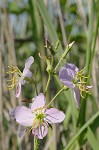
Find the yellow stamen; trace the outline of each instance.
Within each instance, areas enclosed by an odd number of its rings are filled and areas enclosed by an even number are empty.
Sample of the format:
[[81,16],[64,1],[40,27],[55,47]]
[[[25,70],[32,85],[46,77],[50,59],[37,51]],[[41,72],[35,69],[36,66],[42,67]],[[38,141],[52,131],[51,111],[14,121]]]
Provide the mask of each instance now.
[[41,110],[42,113],[42,110],[46,110],[46,108],[39,107],[41,108],[38,108],[32,111],[32,113],[37,112],[37,110]]
[[13,76],[12,79],[6,81],[11,82],[11,85],[7,85],[7,87],[10,89],[8,90],[12,90],[16,84],[17,80],[16,81],[16,76]]
[[[41,107],[36,109],[31,113],[36,113],[35,119],[33,121],[32,126],[29,130],[29,133],[33,128],[36,129],[34,128],[39,128],[40,130],[40,125],[43,121],[44,124],[44,119],[45,115],[42,111],[44,108]],[[39,114],[40,116],[42,114],[43,117],[41,118],[39,118]]]
[[90,76],[91,75],[87,76],[84,76],[84,72],[85,68],[77,72],[76,77],[75,79],[78,80],[74,83],[78,83],[75,85],[79,88],[81,97],[83,98],[85,97],[81,94],[84,92],[89,94],[89,89],[86,88],[86,81],[84,81],[84,80],[89,78]]
[[22,73],[19,69],[18,67],[15,67],[11,65],[12,66],[8,66],[9,70],[8,69],[6,73],[10,74],[14,74],[16,71],[20,77],[22,74]]
[[82,80],[81,76],[79,79],[82,84],[86,84],[86,82]]
[[8,89],[11,90],[13,89],[15,85],[11,86],[8,86],[7,84]]
[[32,124],[32,126],[29,130],[29,132],[34,128],[36,127],[34,127],[36,120],[37,122],[37,118],[35,118]]
[[77,74],[82,73],[85,69],[84,67],[83,69],[77,72]]
[[89,75],[90,76],[85,76],[81,75],[80,77],[85,78],[89,78],[91,76]]
[[12,74],[18,71],[18,67],[15,67],[11,65],[12,66],[8,66],[9,70],[7,72],[8,74]]
[[80,91],[80,94],[83,99],[85,97],[82,95],[82,91]]

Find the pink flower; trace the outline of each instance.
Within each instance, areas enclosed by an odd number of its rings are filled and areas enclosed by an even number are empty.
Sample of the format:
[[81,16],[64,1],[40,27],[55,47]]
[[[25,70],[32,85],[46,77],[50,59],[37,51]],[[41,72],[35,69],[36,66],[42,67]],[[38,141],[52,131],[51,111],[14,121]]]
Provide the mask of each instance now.
[[17,68],[19,67],[9,66],[9,69],[7,73],[12,74],[16,73],[17,71],[18,77],[14,76],[13,76],[11,80],[7,80],[12,84],[10,85],[8,85],[9,90],[13,89],[16,84],[17,84],[17,88],[16,95],[17,99],[20,95],[21,91],[21,85],[23,85],[27,83],[28,83],[28,79],[32,77],[32,72],[30,71],[30,67],[33,62],[34,62],[34,58],[31,56],[26,60],[25,65],[25,69],[24,67],[23,73]]
[[46,105],[46,101],[44,96],[43,93],[41,93],[36,97],[35,96],[34,101],[31,105],[30,108],[23,106],[19,106],[14,109],[10,112],[10,115],[15,118],[16,122],[23,126],[28,127],[30,127],[30,130],[32,130],[32,134],[39,139],[42,139],[47,135],[48,131],[49,124],[55,123],[59,123],[63,121],[65,117],[65,114],[61,111],[57,110],[59,109],[53,108],[47,108]]
[[89,90],[93,87],[91,86],[87,86],[85,80],[86,79],[90,76],[86,77],[82,74],[84,74],[84,69],[83,69],[79,71],[79,70],[74,64],[68,63],[63,67],[62,66],[59,72],[59,77],[61,82],[68,87],[73,89],[74,96],[76,103],[79,108],[80,104],[80,94],[82,98],[84,98],[83,93],[83,92],[90,93],[90,92]]
[[27,83],[29,82],[24,79],[27,78],[31,78],[32,76],[32,72],[30,71],[30,67],[33,62],[34,62],[34,58],[31,56],[26,60],[25,65],[25,67],[21,76],[18,82],[16,94],[17,99],[20,95],[21,91],[21,85],[25,85],[23,84]]

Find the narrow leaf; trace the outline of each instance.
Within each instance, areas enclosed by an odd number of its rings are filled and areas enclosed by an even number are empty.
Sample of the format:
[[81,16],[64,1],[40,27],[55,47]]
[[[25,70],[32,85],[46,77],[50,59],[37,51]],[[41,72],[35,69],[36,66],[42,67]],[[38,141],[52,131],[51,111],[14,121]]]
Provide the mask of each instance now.
[[99,115],[99,111],[93,115],[80,129],[77,134],[75,134],[71,140],[66,147],[66,148],[63,149],[65,150],[69,150],[74,143],[78,138],[83,131],[96,119]]
[[87,135],[86,135],[89,142],[93,150],[99,150],[99,142],[97,141],[95,136],[89,126],[88,128]]

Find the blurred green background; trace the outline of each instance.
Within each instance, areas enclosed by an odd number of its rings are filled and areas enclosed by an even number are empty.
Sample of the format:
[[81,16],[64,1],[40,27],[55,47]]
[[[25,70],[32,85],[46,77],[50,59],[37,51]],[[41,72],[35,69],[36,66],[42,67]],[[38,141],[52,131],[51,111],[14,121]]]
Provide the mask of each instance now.
[[[57,41],[59,40],[61,41],[55,61],[55,66],[59,60],[60,56],[64,51],[67,45],[73,41],[75,42],[71,50],[67,56],[62,62],[60,66],[61,66],[68,62],[76,64],[79,69],[85,68],[85,72],[88,76],[90,73],[90,82],[88,79],[88,84],[93,85],[92,91],[92,95],[85,95],[85,99],[81,99],[81,106],[79,111],[75,104],[74,99],[72,95],[72,91],[64,92],[59,95],[55,101],[54,105],[58,108],[66,113],[66,118],[63,123],[59,125],[53,126],[53,130],[49,129],[49,135],[43,140],[39,140],[39,150],[44,150],[99,150],[99,82],[99,30],[98,32],[99,24],[99,0],[15,0],[0,0],[0,150],[33,150],[33,135],[27,132],[23,139],[19,139],[17,135],[18,134],[19,126],[15,122],[9,115],[9,111],[13,108],[20,104],[24,104],[21,101],[24,99],[30,99],[35,96],[35,89],[34,85],[26,86],[22,88],[22,94],[18,101],[15,97],[15,89],[9,91],[7,87],[7,81],[6,81],[9,77],[6,73],[9,65],[18,66],[23,71],[25,61],[30,55],[34,56],[35,62],[31,69],[35,75],[37,72],[37,86],[39,92],[43,92],[45,88],[47,81],[48,76],[46,70],[46,62],[38,56],[40,52],[41,56],[50,55],[44,46],[45,44],[45,39],[48,39],[54,48]],[[49,90],[47,94],[47,101],[49,101],[57,92],[61,87],[58,77],[54,77],[56,78],[52,78]],[[58,76],[58,70],[57,73]]]

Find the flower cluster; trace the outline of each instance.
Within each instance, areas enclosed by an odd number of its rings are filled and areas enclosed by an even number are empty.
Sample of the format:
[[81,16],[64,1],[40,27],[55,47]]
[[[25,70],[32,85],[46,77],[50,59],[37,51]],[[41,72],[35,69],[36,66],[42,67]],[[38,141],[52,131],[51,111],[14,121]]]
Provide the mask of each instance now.
[[[43,139],[47,134],[48,133],[48,129],[51,125],[53,123],[59,123],[63,121],[65,117],[65,114],[61,111],[55,108],[48,108],[47,104],[46,106],[46,101],[44,96],[43,93],[40,93],[39,95],[34,98],[33,97],[33,101],[30,105],[30,107],[22,106],[18,106],[10,111],[10,115],[15,119],[17,123],[21,125],[20,135],[23,136],[24,130],[25,132],[27,127],[28,129],[29,127],[29,131],[32,131],[32,134],[39,139]],[[34,62],[34,58],[31,56],[26,60],[25,65],[25,67],[23,71],[23,74],[19,69],[19,68],[13,66],[9,66],[9,70],[6,72],[13,75],[12,79],[7,81],[11,83],[11,85],[8,85],[8,87],[10,90],[14,88],[15,84],[16,86],[17,84],[16,97],[20,97],[19,96],[21,92],[21,85],[23,85],[29,82],[32,76],[32,72],[30,71],[30,67],[33,62]],[[14,73],[18,72],[19,77],[15,76]],[[24,126],[25,128],[23,128]]]
[[[84,76],[84,69],[83,69],[79,71],[79,70],[74,64],[68,63],[64,66],[60,68],[59,74],[59,78],[60,80],[64,85],[61,90],[57,93],[56,94],[49,103],[50,104],[46,104],[46,99],[45,97],[48,90],[49,85],[52,75],[53,77],[56,73],[56,70],[58,67],[60,63],[66,56],[74,42],[72,42],[72,43],[68,45],[65,51],[61,56],[59,61],[55,68],[54,67],[54,57],[57,51],[58,50],[56,50],[59,44],[59,42],[56,46],[54,51],[51,50],[51,54],[52,58],[50,58],[46,57],[47,67],[46,71],[47,71],[49,76],[44,93],[39,93],[39,95],[37,91],[37,96],[34,98],[32,103],[30,103],[29,107],[23,106],[24,105],[18,106],[10,111],[10,115],[15,119],[17,123],[21,125],[21,129],[20,136],[24,136],[23,135],[26,131],[26,130],[28,127],[30,132],[31,131],[34,136],[39,139],[43,139],[47,134],[48,132],[48,128],[54,123],[58,123],[62,122],[65,118],[65,114],[61,111],[57,109],[52,107],[51,104],[55,99],[62,91],[66,91],[70,88],[73,89],[74,97],[78,108],[80,105],[80,96],[84,98],[83,93],[90,93],[90,88],[91,90],[92,86],[87,86],[86,79],[90,77],[88,76],[89,77]],[[8,86],[9,90],[13,89],[16,84],[16,95],[17,99],[20,95],[21,91],[21,86],[30,83],[34,83],[32,77],[32,72],[30,71],[30,67],[34,61],[34,59],[31,55],[26,61],[25,63],[25,67],[22,73],[18,67],[10,66],[7,67],[9,68],[7,72],[7,73],[12,75],[12,79],[6,81],[11,84],[8,84]]]

